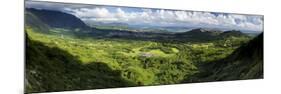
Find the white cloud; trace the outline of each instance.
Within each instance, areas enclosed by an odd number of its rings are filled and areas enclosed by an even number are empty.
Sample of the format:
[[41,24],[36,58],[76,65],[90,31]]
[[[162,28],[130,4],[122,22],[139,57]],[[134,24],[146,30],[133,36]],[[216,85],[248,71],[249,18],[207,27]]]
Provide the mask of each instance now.
[[113,17],[111,13],[105,8],[95,8],[91,9],[87,8],[82,8],[74,10],[75,15],[79,17],[83,17],[90,18],[94,17],[97,18],[109,18]]
[[[104,7],[96,7],[94,8],[80,8],[72,9],[71,13],[84,20],[85,21],[108,22],[121,22],[131,24],[144,24],[148,25],[167,26],[174,26],[172,25],[179,26],[200,27],[213,28],[236,29],[247,30],[262,31],[263,27],[263,21],[262,16],[245,15],[233,14],[228,14],[204,12],[181,11],[164,10],[140,9],[139,10],[141,11],[131,11],[129,12],[125,9],[119,8],[121,7],[114,8],[110,10],[108,8]],[[64,9],[68,11],[70,10],[68,9]]]
[[53,3],[26,1],[26,6],[30,8],[37,8],[42,9],[57,10],[70,13],[80,18],[85,21],[106,22],[118,22],[132,24],[140,24],[164,26],[169,26],[173,25],[180,26],[199,27],[216,28],[249,30],[262,31],[263,29],[263,20],[262,16],[246,15],[233,14],[217,13],[204,12],[182,11],[177,11],[157,9],[135,8],[130,8],[135,10],[128,11],[129,8],[123,7],[98,6],[78,4],[72,5],[74,4]]

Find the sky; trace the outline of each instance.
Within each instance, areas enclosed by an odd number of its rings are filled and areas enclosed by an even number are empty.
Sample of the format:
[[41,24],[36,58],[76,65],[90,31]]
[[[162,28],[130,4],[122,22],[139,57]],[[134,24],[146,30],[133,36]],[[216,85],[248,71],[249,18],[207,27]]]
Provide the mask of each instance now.
[[79,4],[55,3],[49,2],[27,1],[25,7],[29,8],[44,9],[61,11],[67,13],[72,14],[81,19],[85,22],[92,22],[97,23],[101,22],[106,23],[122,23],[132,25],[150,26],[177,27],[182,27],[205,28],[211,28],[231,30],[233,29],[238,30],[243,30],[259,32],[263,31],[263,16],[259,15],[249,15],[241,14],[225,13],[207,12],[176,10],[159,9],[141,8],[114,6],[97,5]]

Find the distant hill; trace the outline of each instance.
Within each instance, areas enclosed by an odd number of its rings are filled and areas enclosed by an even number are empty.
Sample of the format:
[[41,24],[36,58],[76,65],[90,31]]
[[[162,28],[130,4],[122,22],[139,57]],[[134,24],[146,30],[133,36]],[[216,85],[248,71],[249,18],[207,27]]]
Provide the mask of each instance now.
[[223,32],[221,31],[207,30],[205,29],[200,28],[196,29],[193,29],[189,31],[181,33],[176,34],[183,37],[191,36],[189,37],[201,37],[208,38],[217,36]]
[[174,38],[190,39],[188,40],[199,41],[207,41],[211,40],[224,39],[230,37],[248,37],[248,36],[240,31],[225,31],[215,30],[211,30],[199,28],[197,29],[192,29],[192,30],[181,33],[176,33],[175,35],[176,37]]
[[123,27],[127,27],[129,25],[125,23],[111,22],[112,23],[101,22],[95,22],[89,21],[85,21],[85,23],[92,27],[101,26],[116,26],[121,27],[119,26]]
[[187,78],[184,82],[193,82],[216,81],[229,80],[250,79],[263,78],[263,33],[261,34],[242,46],[235,50],[232,54],[225,58],[221,60],[214,61],[206,64],[201,65],[202,72],[197,74],[191,78]]
[[[29,15],[31,13],[43,22],[51,27],[60,28],[68,28],[72,29],[79,28],[88,28],[88,26],[81,20],[75,16],[70,14],[58,11],[38,9],[31,8],[27,8],[26,11]],[[35,19],[31,19],[29,20],[33,20]]]
[[220,34],[221,37],[225,37],[234,36],[245,36],[247,34],[245,34],[240,31],[234,30],[229,30],[231,31],[226,31]]
[[224,31],[215,30],[211,30],[200,28],[196,29],[193,29],[189,31],[185,32],[187,33],[191,33],[190,34],[194,33],[201,34],[207,34],[214,35],[212,36],[218,35]]
[[243,33],[240,31],[227,31],[209,30],[201,29],[201,28],[179,33],[158,32],[136,32],[125,30],[107,29],[101,29],[92,27],[91,32],[88,33],[89,35],[93,37],[106,38],[117,38],[135,40],[143,40],[160,41],[183,42],[204,42],[216,40],[226,39],[230,37],[249,37],[248,35]]

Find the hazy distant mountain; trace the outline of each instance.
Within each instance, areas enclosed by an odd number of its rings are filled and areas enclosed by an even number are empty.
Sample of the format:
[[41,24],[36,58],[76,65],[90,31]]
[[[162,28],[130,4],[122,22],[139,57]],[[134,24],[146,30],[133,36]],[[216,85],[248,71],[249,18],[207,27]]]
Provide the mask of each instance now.
[[127,26],[129,25],[125,23],[111,22],[96,22],[88,21],[84,21],[86,24],[92,27],[99,26]]
[[212,30],[199,28],[197,29],[193,29],[189,31],[185,32],[185,34],[191,34],[198,35],[196,34],[201,35],[205,35],[212,36],[216,36],[222,33],[224,31],[216,30]]
[[229,30],[231,31],[226,31],[220,34],[222,37],[236,36],[245,36],[245,34],[240,31],[234,30]]
[[180,33],[176,33],[176,38],[189,38],[189,40],[192,40],[197,41],[195,40],[206,41],[220,39],[231,37],[248,37],[248,36],[240,31],[234,31],[236,30],[228,31],[223,31],[212,29],[214,30],[210,29],[207,29],[199,28],[197,29],[192,29],[192,30]]

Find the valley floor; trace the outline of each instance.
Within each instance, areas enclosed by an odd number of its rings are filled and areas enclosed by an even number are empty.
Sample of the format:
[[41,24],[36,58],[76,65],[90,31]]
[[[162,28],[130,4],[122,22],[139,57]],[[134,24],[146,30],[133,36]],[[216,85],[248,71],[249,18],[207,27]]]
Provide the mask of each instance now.
[[[79,61],[68,60],[64,60],[65,63],[70,62],[78,63],[82,65],[87,65],[93,63],[98,63],[105,64],[109,69],[113,71],[117,71],[123,81],[131,82],[127,86],[157,85],[170,84],[175,84],[182,83],[186,79],[195,74],[202,71],[197,67],[202,64],[209,63],[213,61],[225,58],[229,55],[237,48],[243,43],[247,42],[250,39],[244,38],[240,38],[234,37],[223,40],[218,40],[206,42],[190,42],[182,43],[160,42],[150,41],[144,40],[129,40],[114,38],[102,38],[82,37],[78,37],[74,35],[68,34],[64,34],[59,32],[55,32],[55,30],[51,33],[47,34],[38,32],[30,28],[26,28],[27,37],[33,41],[37,41],[41,43],[45,46],[51,48],[57,48],[62,50],[70,54],[73,58],[77,58]],[[96,74],[105,70],[99,69],[92,69],[96,72],[86,71],[84,76],[78,79],[90,80],[94,78],[87,77],[87,74]],[[34,88],[30,83],[29,91],[37,91],[48,90],[48,87],[42,89]],[[93,86],[90,85],[86,88],[108,88],[108,86],[100,87],[96,87],[93,83]],[[30,73],[35,69],[26,69]],[[230,44],[238,41],[238,45]],[[60,53],[52,51],[48,53]],[[55,85],[57,84],[50,84],[50,87]],[[60,87],[67,87],[67,85],[63,85]],[[32,81],[32,78],[28,78],[28,80]],[[55,58],[54,62],[60,57]],[[121,83],[110,83],[113,84],[119,84]],[[27,61],[33,62],[31,59]],[[29,66],[29,62],[27,62],[27,66]],[[44,74],[40,74],[40,75],[44,77]],[[78,89],[83,89],[85,88],[75,88]],[[115,87],[121,87],[118,85]],[[77,84],[74,84],[78,87]],[[120,85],[123,86],[127,85]]]

